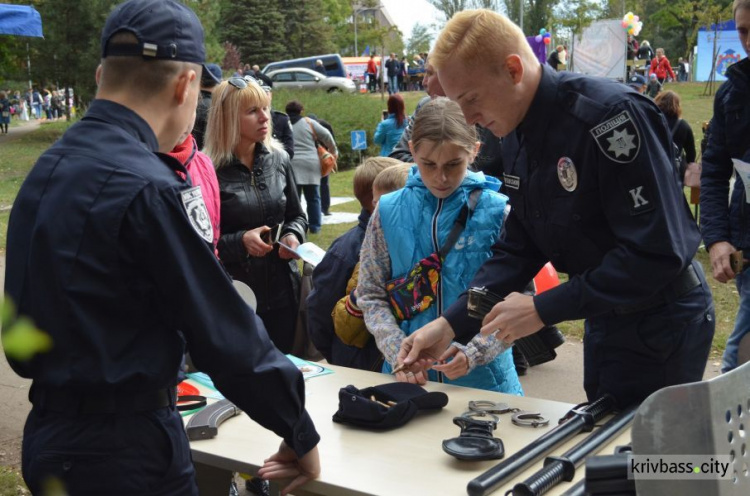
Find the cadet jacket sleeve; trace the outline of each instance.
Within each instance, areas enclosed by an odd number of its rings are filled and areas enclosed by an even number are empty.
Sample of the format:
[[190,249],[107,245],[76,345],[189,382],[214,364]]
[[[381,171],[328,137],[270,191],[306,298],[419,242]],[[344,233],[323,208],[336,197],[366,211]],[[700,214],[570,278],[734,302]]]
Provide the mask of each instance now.
[[286,181],[286,185],[284,189],[284,194],[286,198],[286,203],[285,220],[282,232],[282,236],[291,233],[295,235],[300,243],[304,243],[306,238],[306,234],[308,227],[307,219],[300,202],[296,181],[292,168],[290,159],[284,157],[282,166]]
[[283,124],[279,130],[278,129],[279,140],[282,144],[285,150],[289,156],[290,160],[294,157],[294,133],[289,120],[287,116],[284,115]]
[[313,274],[313,289],[307,298],[308,330],[315,346],[330,363],[332,359],[332,344],[334,337],[334,326],[332,316],[332,312],[339,299],[346,294],[347,283],[352,274],[351,270],[341,270],[342,267],[351,268],[351,263],[340,256],[334,243],[328,251],[321,262],[315,268]]
[[708,143],[702,157],[701,187],[700,196],[700,225],[706,249],[717,242],[722,241],[730,242],[729,213],[729,182],[734,170],[729,151],[726,145],[726,136],[723,100],[723,93],[722,88],[717,93],[714,103],[714,113],[710,126]]
[[677,180],[673,162],[671,137],[660,112],[650,101],[637,96],[614,107],[602,124],[611,126],[609,131],[600,133],[600,143],[588,132],[587,161],[595,166],[598,201],[605,219],[613,240],[600,260],[590,261],[590,268],[570,277],[569,281],[534,297],[535,307],[543,322],[548,325],[563,321],[592,317],[611,311],[618,306],[629,305],[647,300],[664,289],[690,264],[698,248],[700,237],[681,188]]
[[406,336],[399,326],[392,312],[385,288],[386,282],[390,279],[391,269],[391,262],[380,219],[377,207],[369,222],[360,255],[360,269],[357,290],[357,303],[363,313],[364,320],[368,330],[373,334],[378,348],[390,364],[395,367],[397,363],[397,356],[402,342]]
[[[305,387],[302,375],[292,363],[273,346],[260,320],[242,300],[223,271],[210,246],[194,230],[179,200],[179,192],[171,190],[161,192],[149,184],[135,197],[126,213],[121,230],[122,249],[139,256],[144,274],[149,274],[158,298],[164,302],[163,313],[184,335],[191,355],[197,367],[210,375],[220,391],[258,423],[276,433],[301,457],[318,443],[319,436],[305,408]],[[164,332],[176,332],[165,328]]]
[[[503,297],[512,292],[522,290],[547,261],[527,235],[525,230],[517,220],[511,207],[511,212],[503,224],[503,231],[499,239],[492,248],[492,257],[484,262],[470,284],[470,287],[485,287],[489,290]],[[465,292],[443,314],[450,324],[459,343],[467,343],[478,333],[481,326],[481,321],[468,316],[467,309],[467,296]]]
[[389,157],[399,160],[406,163],[413,163],[413,158],[409,146],[409,141],[411,140],[413,119],[413,117],[408,120],[407,126],[402,134],[400,140],[389,155]]

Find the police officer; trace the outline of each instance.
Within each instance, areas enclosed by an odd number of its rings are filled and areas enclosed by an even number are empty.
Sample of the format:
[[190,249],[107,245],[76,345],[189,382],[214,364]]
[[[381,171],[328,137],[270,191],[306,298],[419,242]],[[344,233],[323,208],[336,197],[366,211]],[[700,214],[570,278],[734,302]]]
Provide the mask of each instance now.
[[[460,103],[467,121],[489,128],[496,136],[503,136],[504,181],[512,209],[492,258],[485,263],[470,285],[484,286],[505,297],[486,317],[480,330],[508,343],[564,320],[585,319],[584,387],[590,400],[609,392],[621,406],[642,400],[652,392],[668,385],[701,380],[714,332],[713,303],[701,267],[692,260],[701,239],[678,184],[671,155],[671,142],[664,118],[651,101],[615,82],[556,71],[539,64],[520,29],[503,16],[484,10],[458,12],[445,27],[431,56],[446,95]],[[439,356],[452,338],[466,342],[480,326],[467,316],[465,295],[442,315],[403,343],[399,358],[414,370],[422,368]],[[557,269],[570,275],[567,283],[532,297],[519,292],[549,259]]]
[[[739,170],[750,168],[750,82],[750,59],[745,58],[730,66],[726,74],[727,80],[718,91],[714,103],[714,113],[707,137],[708,144],[702,158],[700,209],[701,213],[701,227],[706,247],[709,252],[714,279],[724,284],[735,278],[739,297],[739,307],[733,332],[728,339],[722,362],[721,372],[728,372],[750,358],[750,304],[750,271],[742,268],[737,274],[730,264],[730,254],[743,249],[746,263],[750,249],[750,226],[747,220],[748,213],[747,172],[737,173],[737,181],[733,190],[728,186],[736,165]],[[734,19],[740,39],[747,53],[750,53],[750,0],[735,0],[733,4]]]
[[11,214],[8,231],[6,289],[21,314],[29,316],[53,341],[53,348],[24,362],[8,357],[16,373],[34,380],[29,394],[33,406],[26,423],[23,441],[23,476],[33,494],[41,494],[50,479],[59,479],[68,494],[198,494],[189,446],[173,397],[185,340],[196,366],[210,374],[220,391],[256,421],[283,437],[280,449],[260,468],[259,475],[266,478],[291,477],[290,490],[319,474],[318,435],[304,405],[304,381],[298,370],[272,345],[260,321],[233,288],[211,249],[212,233],[199,188],[191,186],[183,165],[167,155],[195,113],[201,67],[205,57],[202,26],[193,12],[176,1],[131,0],[113,9],[102,32],[102,62],[97,72],[98,92],[85,117],[39,158],[21,188]]

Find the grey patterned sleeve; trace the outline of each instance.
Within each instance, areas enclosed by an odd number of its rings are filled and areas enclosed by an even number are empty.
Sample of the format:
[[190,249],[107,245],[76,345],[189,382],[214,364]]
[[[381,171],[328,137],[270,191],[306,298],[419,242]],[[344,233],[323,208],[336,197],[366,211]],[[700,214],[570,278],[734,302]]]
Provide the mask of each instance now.
[[382,352],[386,360],[395,367],[400,346],[405,336],[391,310],[385,287],[391,273],[391,263],[388,249],[383,232],[378,210],[376,209],[370,220],[362,246],[360,256],[360,269],[357,290],[357,302],[364,315],[365,323],[369,331],[375,338],[378,349]]

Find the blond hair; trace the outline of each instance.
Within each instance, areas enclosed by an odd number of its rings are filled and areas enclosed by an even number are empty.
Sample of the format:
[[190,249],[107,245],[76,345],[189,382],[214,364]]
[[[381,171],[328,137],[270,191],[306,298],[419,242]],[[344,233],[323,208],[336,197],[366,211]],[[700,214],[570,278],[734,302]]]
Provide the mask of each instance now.
[[399,164],[390,166],[379,173],[376,177],[373,183],[373,189],[378,191],[381,195],[395,191],[404,187],[410,171],[413,166],[412,164],[400,163]]
[[363,208],[370,210],[372,205],[373,197],[372,190],[374,182],[379,173],[389,167],[404,163],[396,159],[388,157],[371,157],[366,160],[356,168],[353,178],[353,188],[355,196]]
[[477,133],[475,127],[467,123],[459,105],[455,102],[443,97],[439,97],[422,106],[415,119],[411,137],[412,148],[416,152],[424,141],[429,141],[437,145],[447,142],[454,144],[470,153],[474,153],[477,141]]
[[[269,107],[270,101],[268,94],[250,77],[245,80],[247,86],[240,89],[225,81],[217,86],[212,95],[212,104],[209,112],[205,136],[205,146],[203,151],[209,156],[217,168],[230,164],[234,158],[235,151],[241,140],[240,129],[241,114],[251,107]],[[272,136],[272,120],[269,115],[268,125],[269,130],[263,142],[267,149],[274,151],[282,150],[281,144]]]
[[433,50],[430,54],[430,61],[437,70],[444,66],[447,60],[454,58],[470,67],[481,66],[497,70],[499,66],[498,62],[513,54],[519,55],[521,59],[529,63],[538,62],[521,29],[506,17],[486,9],[460,11],[455,14],[441,32]]
[[735,17],[737,10],[742,9],[746,9],[750,10],[750,0],[734,0],[732,10],[733,14],[733,18]]

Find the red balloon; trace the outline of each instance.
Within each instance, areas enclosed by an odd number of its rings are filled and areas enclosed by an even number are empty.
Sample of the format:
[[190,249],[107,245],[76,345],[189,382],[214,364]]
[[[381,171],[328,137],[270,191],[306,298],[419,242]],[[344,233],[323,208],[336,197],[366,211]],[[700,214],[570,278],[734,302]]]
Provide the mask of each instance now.
[[549,45],[551,42],[551,38],[544,38],[543,41],[545,45]]

